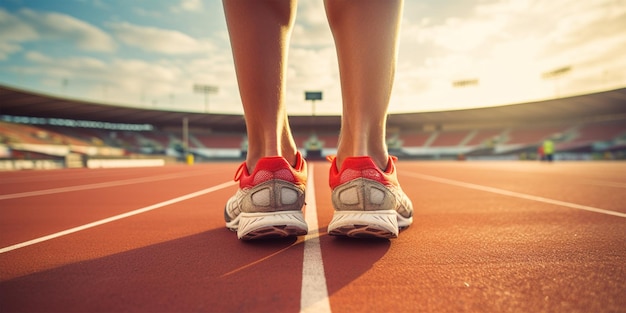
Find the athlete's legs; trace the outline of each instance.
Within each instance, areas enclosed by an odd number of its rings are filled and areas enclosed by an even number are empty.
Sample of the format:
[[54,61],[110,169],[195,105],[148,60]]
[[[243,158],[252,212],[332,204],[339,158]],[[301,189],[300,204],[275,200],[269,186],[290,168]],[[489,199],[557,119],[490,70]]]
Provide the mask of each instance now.
[[287,61],[287,51],[296,11],[296,0],[262,1],[224,0],[223,2],[240,92],[248,134],[249,143],[246,163],[251,171],[259,159],[266,156],[282,156],[294,165],[297,149],[289,127],[285,105],[285,81]]
[[383,169],[387,166],[387,149],[385,139],[386,117],[395,71],[398,33],[403,3],[402,0],[325,0],[326,12],[335,41],[339,64],[343,103],[342,127],[339,142],[336,165],[340,166],[346,157],[355,156],[371,156],[377,166]]

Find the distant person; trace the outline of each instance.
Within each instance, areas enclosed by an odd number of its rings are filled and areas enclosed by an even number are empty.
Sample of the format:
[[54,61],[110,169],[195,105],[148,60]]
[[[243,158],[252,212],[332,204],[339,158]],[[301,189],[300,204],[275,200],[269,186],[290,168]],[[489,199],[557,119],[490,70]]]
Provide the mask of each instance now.
[[552,140],[548,139],[544,141],[542,146],[543,150],[544,157],[545,161],[550,162],[552,162],[554,159],[554,144]]
[[[330,185],[335,212],[328,228],[328,234],[355,237],[397,237],[400,228],[409,226],[412,222],[413,208],[410,200],[400,187],[394,163],[396,159],[388,155],[385,139],[386,118],[396,65],[398,32],[403,4],[402,0],[325,0],[327,18],[335,41],[338,58],[343,102],[342,124],[336,157],[331,158]],[[288,121],[285,101],[288,46],[295,19],[296,0],[265,1],[223,0],[224,7],[247,129],[249,144],[246,159],[235,173],[240,188],[225,206],[226,227],[236,231],[239,239],[250,239],[304,235],[308,230],[302,211],[307,180],[307,163],[298,151]]]
[[545,161],[545,159],[543,143],[537,148],[538,159],[541,161]]

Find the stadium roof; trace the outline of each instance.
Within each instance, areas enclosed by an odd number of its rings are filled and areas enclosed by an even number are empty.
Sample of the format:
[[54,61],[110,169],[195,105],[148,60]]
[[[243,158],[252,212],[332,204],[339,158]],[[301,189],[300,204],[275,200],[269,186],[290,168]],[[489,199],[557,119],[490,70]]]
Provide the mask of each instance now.
[[[442,125],[492,123],[496,122],[512,124],[528,123],[530,121],[561,121],[580,120],[591,117],[619,117],[626,118],[626,88],[557,99],[485,108],[432,112],[392,114],[388,118],[388,126],[404,129],[418,129],[426,125],[438,126]],[[54,118],[136,124],[151,124],[157,127],[173,127],[181,125],[182,118],[187,117],[190,125],[210,128],[215,130],[242,131],[246,128],[242,115],[214,114],[167,111],[102,104],[47,95],[6,87],[0,85],[0,115],[24,116],[29,117]],[[294,130],[327,129],[338,129],[340,125],[340,116],[290,116],[290,122]]]

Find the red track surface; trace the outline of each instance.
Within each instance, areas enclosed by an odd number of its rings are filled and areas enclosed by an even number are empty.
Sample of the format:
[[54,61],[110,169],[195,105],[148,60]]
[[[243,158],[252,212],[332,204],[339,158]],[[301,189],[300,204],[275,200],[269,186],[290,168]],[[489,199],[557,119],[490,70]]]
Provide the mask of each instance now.
[[[332,216],[326,163],[313,163],[315,202],[320,236],[283,240],[252,242],[238,242],[235,234],[224,228],[223,205],[237,187],[229,182],[238,164],[227,163],[157,168],[0,172],[0,250],[0,277],[0,308],[1,312],[85,311],[194,312],[299,312],[303,303],[328,303],[331,312],[460,312],[612,312],[626,310],[626,163],[492,163],[400,162],[400,181],[416,207],[414,224],[394,240],[349,240],[327,236],[326,228]],[[325,279],[327,293],[301,295],[306,245],[319,239],[323,272],[317,274]],[[93,226],[21,247],[15,245],[84,225]],[[119,218],[98,225],[88,224],[115,216]],[[130,216],[117,216],[140,209],[146,210]]]

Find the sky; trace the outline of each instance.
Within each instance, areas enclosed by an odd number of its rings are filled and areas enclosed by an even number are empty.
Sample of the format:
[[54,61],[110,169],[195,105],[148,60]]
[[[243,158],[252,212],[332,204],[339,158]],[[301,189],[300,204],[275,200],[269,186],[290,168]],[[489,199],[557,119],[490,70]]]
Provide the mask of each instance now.
[[[221,0],[0,0],[0,84],[52,95],[100,103],[168,110],[236,114],[242,113],[232,56]],[[626,87],[626,0],[449,0],[433,1],[405,0],[401,25],[396,76],[389,109],[393,113],[448,110],[512,104],[609,90]],[[313,103],[305,100],[304,91],[322,91],[324,99],[315,103],[315,115],[341,114],[341,93],[335,47],[321,0],[300,0],[290,45],[287,80],[287,110],[290,115],[312,115]],[[212,86],[217,90],[207,95],[194,91],[194,85]]]

